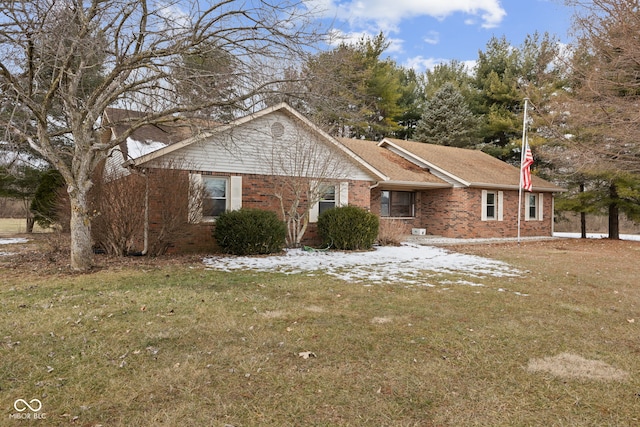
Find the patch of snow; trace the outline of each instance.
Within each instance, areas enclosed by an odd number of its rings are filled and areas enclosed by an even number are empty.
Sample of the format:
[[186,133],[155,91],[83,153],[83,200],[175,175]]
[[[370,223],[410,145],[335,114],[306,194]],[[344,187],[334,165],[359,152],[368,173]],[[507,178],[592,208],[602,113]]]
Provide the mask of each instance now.
[[24,238],[0,238],[0,245],[5,244],[14,244],[27,243],[28,241],[28,239]]
[[451,252],[443,248],[411,244],[404,244],[397,247],[377,247],[374,251],[356,252],[331,251],[325,252],[307,252],[300,249],[290,249],[283,255],[258,257],[236,256],[221,256],[207,257],[203,261],[208,268],[221,271],[249,270],[293,274],[321,272],[348,282],[371,284],[388,283],[425,286],[430,286],[429,281],[435,275],[445,273],[461,273],[475,278],[488,277],[517,277],[522,273],[506,263],[482,257]]
[[[581,234],[579,233],[558,232],[554,232],[553,235],[554,237],[567,238],[581,238]],[[627,240],[640,241],[640,235],[626,234],[621,234],[620,237],[621,240]],[[604,233],[587,233],[587,238],[594,239],[603,239],[608,237],[608,234]]]
[[161,142],[153,141],[146,141],[144,142],[135,140],[131,138],[127,138],[127,152],[129,157],[133,159],[137,159],[138,158],[167,146],[167,144]]

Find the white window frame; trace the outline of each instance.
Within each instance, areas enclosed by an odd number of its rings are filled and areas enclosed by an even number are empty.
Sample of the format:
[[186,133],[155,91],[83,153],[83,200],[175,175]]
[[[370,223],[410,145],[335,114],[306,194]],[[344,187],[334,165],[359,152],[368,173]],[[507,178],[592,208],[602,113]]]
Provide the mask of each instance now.
[[[188,175],[193,187],[203,190],[202,197],[204,197],[204,179],[216,179],[225,180],[226,184],[225,191],[225,211],[236,210],[242,208],[242,176],[229,176],[203,175],[198,173]],[[192,222],[215,222],[217,217],[211,216],[205,216],[203,210],[203,199],[196,203],[190,196],[190,213],[189,217]]]
[[[349,198],[349,183],[345,181],[345,182],[334,183],[330,184],[320,184],[316,182],[311,182],[311,188],[325,187],[333,186],[335,189],[335,198],[334,202],[336,207],[347,206]],[[316,201],[310,208],[309,213],[309,223],[317,223],[320,211],[320,201]]]
[[[338,189],[336,185],[327,185],[323,187],[322,195],[318,203],[318,215],[325,211],[337,207],[339,187]],[[333,190],[333,194],[331,194],[331,190]],[[333,196],[331,198],[326,196]]]
[[[482,190],[481,215],[481,221],[503,221],[504,217],[504,212],[503,208],[504,202],[504,191],[498,191]],[[488,216],[487,213],[489,194],[494,195],[494,216]]]
[[[413,191],[395,190],[382,190],[381,192],[380,213],[380,217],[385,218],[415,218],[416,214],[416,208],[417,192]],[[395,216],[391,215],[392,208],[393,204],[392,199],[393,201],[392,193],[406,193],[410,194],[411,201],[410,210],[410,216]],[[389,192],[389,200],[388,211],[389,215],[383,215],[382,202],[382,196],[384,192]]]
[[[544,200],[543,193],[531,193],[527,192],[525,195],[525,221],[544,221],[544,203],[543,205]],[[533,218],[530,214],[531,202],[531,197],[534,197],[535,203],[536,214]]]

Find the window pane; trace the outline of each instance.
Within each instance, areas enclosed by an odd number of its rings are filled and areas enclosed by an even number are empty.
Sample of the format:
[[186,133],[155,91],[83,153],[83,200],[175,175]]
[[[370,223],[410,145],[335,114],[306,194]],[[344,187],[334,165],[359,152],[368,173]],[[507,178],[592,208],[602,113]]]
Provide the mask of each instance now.
[[324,190],[322,194],[321,200],[328,201],[335,201],[335,186],[329,186],[324,189]]
[[205,190],[208,196],[208,197],[219,198],[226,198],[226,179],[214,178],[204,178],[204,184]]
[[537,213],[536,205],[537,199],[536,195],[529,195],[529,218],[533,218],[532,219],[536,218],[536,211]]
[[319,204],[319,215],[326,211],[331,209],[335,207],[335,202],[331,201],[320,201]]
[[224,178],[204,177],[203,183],[204,185],[203,210],[203,217],[216,217],[225,212],[227,203],[226,196],[227,180]]
[[388,191],[382,191],[381,194],[381,216],[387,217],[390,216],[390,192]]
[[486,195],[486,217],[489,219],[495,219],[496,215],[496,195],[497,194],[488,192]]
[[413,216],[413,193],[409,192],[391,192],[391,217],[409,217]]
[[335,195],[336,191],[335,190],[335,186],[327,186],[322,189],[322,194],[319,203],[319,210],[318,214],[322,214],[322,213],[335,207],[335,199],[336,199]]
[[217,199],[205,198],[203,201],[203,216],[208,217],[216,217],[220,215],[225,212],[226,208],[226,199]]

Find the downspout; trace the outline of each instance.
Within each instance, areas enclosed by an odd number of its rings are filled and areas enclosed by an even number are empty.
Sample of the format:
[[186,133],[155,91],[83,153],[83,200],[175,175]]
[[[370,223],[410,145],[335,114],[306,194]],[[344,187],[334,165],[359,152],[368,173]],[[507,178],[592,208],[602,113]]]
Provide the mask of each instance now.
[[146,256],[148,252],[149,240],[149,178],[148,174],[150,169],[139,169],[133,165],[127,165],[130,172],[134,174],[143,176],[145,181],[144,203],[143,228],[143,249],[140,253],[141,256]]
[[143,249],[141,253],[142,256],[146,256],[148,252],[149,234],[149,184],[148,169],[145,169],[143,174],[145,181],[144,213],[143,234]]

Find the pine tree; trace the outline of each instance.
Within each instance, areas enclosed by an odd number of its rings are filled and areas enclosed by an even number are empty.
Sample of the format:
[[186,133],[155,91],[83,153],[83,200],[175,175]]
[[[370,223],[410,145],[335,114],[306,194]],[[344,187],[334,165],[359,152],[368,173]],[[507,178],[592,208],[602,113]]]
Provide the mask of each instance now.
[[447,82],[426,102],[424,112],[417,125],[414,137],[418,141],[435,144],[459,147],[466,147],[473,145],[478,126],[478,120],[471,111],[465,99],[451,82]]

